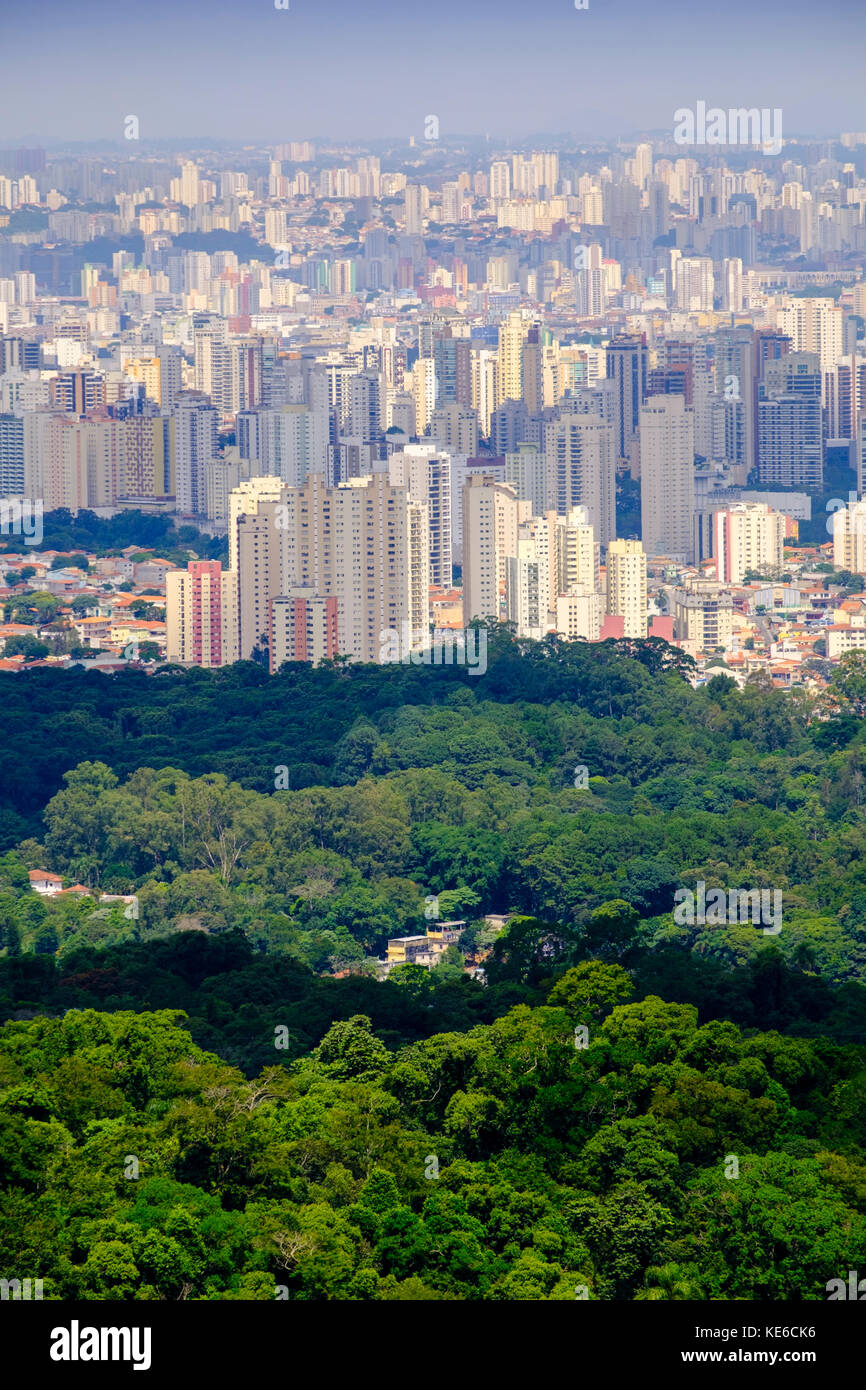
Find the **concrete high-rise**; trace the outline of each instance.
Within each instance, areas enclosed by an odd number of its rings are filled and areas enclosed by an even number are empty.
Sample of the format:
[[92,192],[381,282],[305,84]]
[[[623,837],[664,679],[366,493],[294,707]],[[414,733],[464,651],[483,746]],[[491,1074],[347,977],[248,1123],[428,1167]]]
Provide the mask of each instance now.
[[645,638],[647,634],[647,556],[641,541],[617,539],[608,546],[606,557],[606,614],[623,617],[624,623],[623,636],[633,638]]
[[302,486],[308,474],[312,472],[325,474],[328,466],[329,432],[328,410],[290,403],[275,410],[263,410],[259,416],[260,441],[259,458],[262,475],[278,477],[291,486]]
[[712,259],[703,257],[680,257],[675,264],[675,294],[677,307],[687,312],[711,312],[713,308],[714,277]]
[[686,408],[682,395],[652,396],[640,411],[641,494],[642,543],[648,556],[664,555],[676,560],[691,562],[694,554],[694,431],[693,413]]
[[544,451],[546,459],[548,505],[565,517],[574,506],[584,506],[598,541],[603,545],[616,538],[616,429],[595,415],[562,413],[560,418],[547,424],[544,430]]
[[217,454],[217,412],[204,394],[190,392],[179,395],[171,417],[169,438],[175,484],[176,511],[185,516],[204,516],[206,512],[206,470]]
[[775,571],[782,566],[784,556],[785,518],[781,513],[773,511],[767,504],[742,502],[728,509],[715,511],[712,516],[713,554],[716,561],[716,579],[723,583],[741,584],[747,571]]
[[758,476],[761,483],[769,483],[816,492],[821,489],[823,476],[823,424],[821,403],[818,397],[793,392],[758,402]]
[[516,451],[505,454],[505,481],[514,487],[517,497],[530,502],[534,516],[542,516],[549,506],[546,457],[534,444],[524,443],[517,446]]
[[518,527],[522,508],[528,513],[528,504],[519,503],[515,490],[510,486],[482,473],[468,476],[463,490],[462,511],[462,528],[463,616],[467,624],[474,618],[501,618],[504,605],[507,558],[517,554]]
[[611,340],[606,352],[606,376],[613,380],[616,402],[616,443],[617,457],[621,460],[630,460],[632,456],[632,442],[637,432],[640,408],[646,394],[647,366],[647,350],[644,336],[622,335]]
[[708,655],[721,650],[727,650],[731,644],[733,605],[731,597],[718,582],[703,580],[690,580],[684,588],[673,590],[674,633],[677,640],[683,643],[690,655]]
[[[781,295],[770,312],[778,330],[792,338],[793,351],[817,353],[823,377],[833,371],[843,354],[843,308],[830,298],[816,297],[795,298]],[[822,401],[826,404],[826,388],[822,393]]]
[[193,664],[208,668],[224,665],[225,656],[223,640],[224,615],[223,573],[220,561],[189,561],[186,570],[169,570],[166,575],[166,660]]
[[145,503],[176,497],[170,442],[170,422],[166,416],[141,416],[135,415],[117,422],[118,444],[117,497],[128,503],[133,501]]
[[866,574],[866,500],[850,500],[848,506],[832,513],[833,541],[833,559],[835,568],[857,574]]
[[276,673],[285,662],[299,661],[317,664],[324,659],[332,659],[339,654],[338,621],[338,602],[335,596],[319,596],[314,589],[299,586],[289,588],[289,593],[270,599],[269,657],[271,674]]
[[604,314],[606,303],[606,291],[602,247],[596,243],[578,248],[574,277],[575,281],[575,307],[578,318],[598,318]]
[[523,349],[529,330],[529,324],[518,311],[512,311],[499,328],[497,391],[497,406],[507,400],[522,401],[524,392],[523,377]]
[[545,518],[534,518],[519,526],[516,553],[505,558],[506,619],[516,625],[516,636],[540,640],[550,628],[550,578],[553,558],[552,529]]
[[448,452],[441,450],[434,444],[408,444],[403,450],[392,455],[389,461],[389,475],[392,486],[407,488],[410,500],[426,507],[429,531],[429,584],[449,590],[453,582],[452,561],[452,495],[451,458]]

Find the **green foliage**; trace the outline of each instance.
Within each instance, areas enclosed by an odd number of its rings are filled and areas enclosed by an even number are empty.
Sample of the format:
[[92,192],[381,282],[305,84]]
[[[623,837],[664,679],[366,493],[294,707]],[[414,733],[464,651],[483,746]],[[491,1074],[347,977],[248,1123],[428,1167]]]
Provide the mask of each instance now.
[[[272,1299],[564,1301],[583,1283],[594,1300],[823,1300],[829,1280],[866,1261],[866,870],[866,677],[862,653],[841,662],[821,712],[805,697],[719,677],[693,690],[687,661],[663,643],[523,643],[489,624],[487,670],[288,665],[276,678],[251,662],[220,671],[127,671],[116,677],[39,669],[3,677],[4,739],[0,759],[0,1199],[0,1270],[38,1269],[52,1298]],[[777,888],[784,894],[783,932],[769,939],[749,923],[681,926],[671,912],[676,887]],[[431,894],[441,918],[471,923],[434,969],[398,965],[381,984],[374,976],[389,937],[423,933]],[[28,870],[46,868],[89,886],[92,895],[45,898],[30,890]],[[52,597],[19,593],[20,610],[41,623]],[[466,956],[483,962],[483,983],[466,975]],[[590,768],[589,789],[573,787],[576,764]]]
[[[62,1019],[7,1023],[0,1033],[0,1157],[6,1181],[0,1198],[0,1265],[39,1269],[54,1297],[87,1299],[266,1299],[433,1299],[560,1300],[584,1282],[595,1299],[824,1299],[826,1281],[866,1255],[866,1170],[850,1137],[839,1146],[833,1128],[845,1107],[826,1100],[864,1076],[864,1049],[791,1043],[775,1034],[744,1035],[731,1025],[699,1026],[693,1010],[651,1000],[615,1007],[584,1052],[573,1048],[569,1021],[562,1009],[518,1007],[492,1025],[436,1036],[390,1053],[362,1015],[334,1024],[314,1052],[284,1066],[269,1065],[253,1081],[191,1042],[176,1009],[140,1014],[70,1010]],[[593,1000],[622,992],[617,966],[595,971]],[[729,1149],[740,1156],[737,1178],[724,1171]]]

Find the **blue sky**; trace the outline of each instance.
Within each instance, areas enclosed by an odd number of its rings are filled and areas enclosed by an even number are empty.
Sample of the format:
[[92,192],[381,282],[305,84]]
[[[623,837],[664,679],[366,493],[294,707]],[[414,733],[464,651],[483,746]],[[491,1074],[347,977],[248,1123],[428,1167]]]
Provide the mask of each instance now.
[[725,0],[712,4],[695,0],[589,0],[589,10],[575,11],[573,0],[358,0],[290,0],[289,11],[275,10],[273,0],[81,0],[75,4],[54,0],[0,0],[0,49],[4,58],[0,90],[0,147],[26,139],[121,140],[124,115],[138,114],[142,141],[204,136],[265,142],[320,135],[337,139],[423,136],[424,115],[438,114],[442,136],[456,132],[516,137],[542,131],[569,131],[597,138],[672,127],[674,109],[705,99],[708,105],[782,107],[785,134],[828,134],[865,127],[866,7],[863,0]]

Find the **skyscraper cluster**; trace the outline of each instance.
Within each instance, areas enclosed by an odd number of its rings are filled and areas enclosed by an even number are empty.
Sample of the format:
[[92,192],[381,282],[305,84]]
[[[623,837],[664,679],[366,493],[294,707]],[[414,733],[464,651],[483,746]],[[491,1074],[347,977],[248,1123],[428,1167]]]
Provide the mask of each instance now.
[[[168,649],[175,659],[211,665],[236,660],[377,659],[381,631],[406,624],[423,646],[436,604],[458,606],[463,618],[510,621],[521,636],[645,636],[656,618],[690,630],[699,588],[677,613],[654,611],[647,573],[692,566],[694,584],[736,585],[745,573],[780,567],[791,499],[819,497],[831,448],[864,471],[866,168],[861,144],[786,145],[778,156],[688,152],[668,139],[615,147],[478,150],[441,145],[433,158],[391,145],[361,151],[296,140],[261,149],[103,160],[47,151],[26,173],[0,155],[0,496],[41,499],[45,508],[164,511],[228,538],[228,563],[200,562],[170,579]],[[37,213],[40,230],[21,238],[12,231],[21,213]]]

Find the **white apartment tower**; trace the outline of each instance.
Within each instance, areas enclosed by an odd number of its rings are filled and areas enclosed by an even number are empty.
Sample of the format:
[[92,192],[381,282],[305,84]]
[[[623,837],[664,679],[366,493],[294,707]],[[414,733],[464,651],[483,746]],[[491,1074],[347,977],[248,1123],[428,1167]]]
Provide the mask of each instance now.
[[614,426],[591,414],[562,414],[559,419],[548,423],[545,428],[545,447],[548,505],[565,517],[574,506],[583,506],[597,538],[603,546],[615,538],[616,460],[616,435]]
[[450,455],[433,444],[408,444],[403,450],[392,455],[389,461],[389,477],[392,486],[406,488],[412,502],[424,505],[427,509],[429,532],[429,584],[450,590],[452,583],[452,484]]
[[513,488],[483,473],[468,476],[463,490],[462,519],[463,613],[466,625],[474,618],[500,618],[505,587],[507,557],[517,555],[518,529],[521,505]]
[[770,571],[781,568],[783,562],[786,519],[784,515],[771,509],[768,504],[743,502],[725,510],[716,511],[712,516],[713,548],[712,552],[716,562],[716,576],[718,581],[731,584],[741,584],[747,571]]
[[847,570],[856,574],[866,574],[866,500],[853,501],[845,508],[839,509],[832,514],[834,562],[837,569]]
[[607,585],[606,610],[608,614],[620,616],[624,618],[624,637],[645,638],[647,634],[647,557],[641,541],[617,539],[607,548],[606,563],[606,575]]

